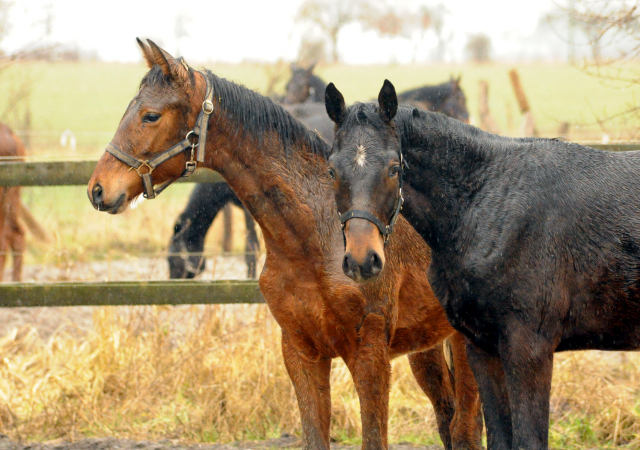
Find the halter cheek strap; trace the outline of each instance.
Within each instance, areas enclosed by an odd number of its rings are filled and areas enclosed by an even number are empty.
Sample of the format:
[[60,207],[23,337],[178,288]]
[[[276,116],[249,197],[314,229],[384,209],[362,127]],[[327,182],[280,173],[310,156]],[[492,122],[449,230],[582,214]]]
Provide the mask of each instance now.
[[[197,162],[204,162],[208,123],[210,115],[213,111],[213,90],[206,73],[200,72],[204,76],[206,83],[206,94],[194,128],[186,134],[185,139],[150,160],[141,160],[124,152],[111,143],[107,144],[106,151],[122,162],[130,166],[130,170],[135,170],[142,179],[144,189],[143,196],[148,199],[153,199],[176,180],[167,180],[155,189],[151,174],[156,167],[190,148],[190,160],[186,162],[185,168],[180,177],[188,177],[192,175],[197,167]],[[196,160],[194,160],[196,147],[198,148]],[[145,167],[147,172],[143,171]]]

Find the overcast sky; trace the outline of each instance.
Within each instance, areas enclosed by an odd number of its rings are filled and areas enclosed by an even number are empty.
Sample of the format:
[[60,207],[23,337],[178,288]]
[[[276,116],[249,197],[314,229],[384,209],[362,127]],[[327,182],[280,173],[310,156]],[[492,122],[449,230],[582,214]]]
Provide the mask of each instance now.
[[[295,60],[301,39],[306,30],[305,25],[294,23],[294,17],[303,0],[266,1],[250,0],[170,0],[139,1],[135,0],[110,0],[102,2],[71,0],[14,0],[10,13],[10,33],[1,45],[5,50],[12,51],[25,47],[45,35],[45,20],[47,8],[52,12],[51,41],[71,45],[76,44],[82,49],[95,52],[102,60],[132,62],[141,60],[135,40],[136,36],[151,38],[173,54],[177,50],[190,61],[214,61],[237,62],[244,60],[264,61]],[[487,0],[483,1],[473,0],[417,1],[404,4],[435,6],[442,2],[450,13],[445,18],[447,34],[453,34],[447,59],[460,62],[464,57],[463,48],[469,34],[484,33],[492,38],[493,57],[506,58],[517,56],[521,39],[534,33],[541,15],[558,9],[566,0]],[[420,56],[418,62],[425,62],[428,51],[436,45],[435,37],[429,34],[421,44],[403,39],[379,38],[374,31],[363,31],[358,24],[351,24],[339,34],[339,52],[343,62],[357,64],[398,62],[402,63],[411,61],[417,44]],[[175,37],[176,18],[181,15],[187,18],[189,36],[178,42]]]

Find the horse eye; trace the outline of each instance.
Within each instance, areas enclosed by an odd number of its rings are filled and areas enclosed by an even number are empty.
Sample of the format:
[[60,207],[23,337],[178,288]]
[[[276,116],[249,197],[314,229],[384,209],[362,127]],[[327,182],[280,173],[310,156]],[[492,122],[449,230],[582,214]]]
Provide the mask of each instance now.
[[336,177],[335,172],[331,167],[328,171],[329,176],[333,179],[335,180]]
[[158,121],[161,116],[160,114],[156,113],[148,113],[144,115],[142,121],[148,123],[152,123]]
[[389,177],[395,177],[400,171],[400,167],[399,165],[395,165],[391,167],[389,171]]

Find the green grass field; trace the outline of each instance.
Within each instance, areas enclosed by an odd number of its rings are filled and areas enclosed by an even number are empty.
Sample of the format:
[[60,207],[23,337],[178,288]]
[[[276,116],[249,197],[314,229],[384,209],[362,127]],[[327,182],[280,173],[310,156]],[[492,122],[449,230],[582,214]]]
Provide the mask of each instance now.
[[[19,118],[28,104],[31,115],[30,155],[39,158],[98,158],[115,131],[128,103],[135,93],[146,68],[141,64],[112,64],[93,62],[89,63],[26,63],[13,66],[0,74],[0,112],[7,110],[7,102],[12,89],[26,81],[31,87],[31,95],[27,103],[20,104]],[[113,217],[95,212],[90,206],[83,187],[49,188],[24,188],[24,198],[34,213],[52,232],[56,242],[46,245],[30,242],[27,261],[54,261],[60,253],[84,259],[103,258],[106,254],[133,253],[160,253],[165,249],[174,219],[183,206],[190,188],[176,185],[152,203],[147,202],[122,217]],[[626,107],[640,92],[638,87],[631,89],[613,88],[571,66],[560,64],[531,64],[518,66],[523,86],[528,96],[538,128],[543,136],[556,136],[560,122],[570,122],[570,139],[581,141],[602,139],[603,130],[595,124],[597,116],[614,113]],[[521,119],[508,77],[512,65],[492,64],[480,66],[469,65],[409,66],[319,66],[316,72],[327,81],[333,81],[345,95],[347,103],[376,97],[382,82],[386,77],[394,82],[398,91],[426,84],[442,83],[452,75],[461,75],[470,113],[477,122],[479,80],[489,81],[489,104],[492,114],[504,135],[519,135]],[[208,66],[217,74],[263,93],[268,83],[268,70],[275,68],[254,64]],[[607,132],[612,140],[634,138],[638,132],[638,124],[613,123]],[[76,135],[78,146],[75,151],[59,146],[61,132],[68,129]],[[288,66],[282,66],[278,89],[282,92],[288,72]],[[16,115],[9,115],[3,119],[19,130],[21,124],[12,123]],[[241,249],[243,244],[237,241],[236,248]],[[163,220],[149,220],[159,217]]]
[[[77,135],[79,145],[89,150],[86,155],[98,155],[103,145],[108,142],[146,70],[142,64],[110,64],[93,63],[34,63],[17,65],[0,74],[0,112],[6,110],[8,94],[13,86],[25,79],[30,81],[33,90],[29,102],[32,118],[32,129],[36,134],[33,144],[36,154],[44,156],[59,156],[65,153],[55,146],[59,136],[67,128]],[[621,83],[604,83],[569,65],[540,63],[517,66],[523,86],[528,97],[538,128],[543,136],[554,137],[561,122],[568,122],[572,127],[570,135],[573,140],[600,139],[603,131],[596,124],[598,118],[617,112],[634,103],[640,94],[640,87],[630,88]],[[451,75],[462,75],[462,86],[467,95],[468,107],[472,116],[478,116],[478,81],[483,80],[489,81],[489,107],[503,134],[518,135],[521,117],[508,78],[508,71],[515,66],[504,64],[485,65],[391,66],[319,66],[315,72],[327,81],[333,81],[344,94],[347,102],[361,101],[376,97],[383,80],[387,78],[394,83],[398,92],[425,84],[436,84],[448,80]],[[218,75],[243,84],[262,93],[267,87],[267,71],[264,66],[246,64],[237,66],[223,65],[208,66]],[[638,135],[638,124],[613,123],[607,131],[612,139],[631,139]],[[49,139],[37,138],[37,133],[49,133]],[[282,92],[284,83],[283,79],[278,86]]]

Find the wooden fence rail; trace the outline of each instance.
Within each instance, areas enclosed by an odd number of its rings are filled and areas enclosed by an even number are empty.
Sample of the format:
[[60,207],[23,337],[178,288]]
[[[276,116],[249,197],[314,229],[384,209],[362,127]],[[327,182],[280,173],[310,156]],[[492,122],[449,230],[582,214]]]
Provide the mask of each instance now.
[[99,282],[94,283],[68,282],[44,283],[0,283],[0,307],[87,306],[92,306],[184,304],[246,304],[265,303],[256,281],[236,281],[230,280],[212,281],[172,280],[164,281]]
[[[95,160],[83,160],[81,161],[39,161],[35,162],[23,161],[8,161],[0,162],[0,186],[38,186],[87,185],[97,163]],[[211,183],[224,181],[220,174],[210,170],[205,169],[196,171],[192,177],[178,180],[184,182]]]
[[[97,163],[97,160],[83,160],[79,161],[39,161],[35,162],[11,161],[0,162],[0,186],[45,186],[68,185],[86,185],[90,178]],[[220,174],[210,170],[199,170],[191,177],[178,180],[182,182],[211,183],[224,181]],[[603,150],[614,151],[640,150],[640,142],[636,143],[594,144],[588,143],[584,145]]]
[[[169,281],[98,282],[94,283],[68,282],[46,283],[0,283],[0,307],[79,306],[185,304],[208,304],[263,303],[264,299],[260,292],[256,281],[234,281],[230,280],[214,281],[173,280]],[[33,186],[86,185],[98,161],[64,161],[42,162],[5,161],[0,163],[0,186]],[[223,180],[218,173],[208,170],[201,170],[189,178],[180,181],[187,182],[211,183]],[[634,150],[640,149],[640,143],[619,143],[617,144],[587,144],[592,147],[611,151]]]

